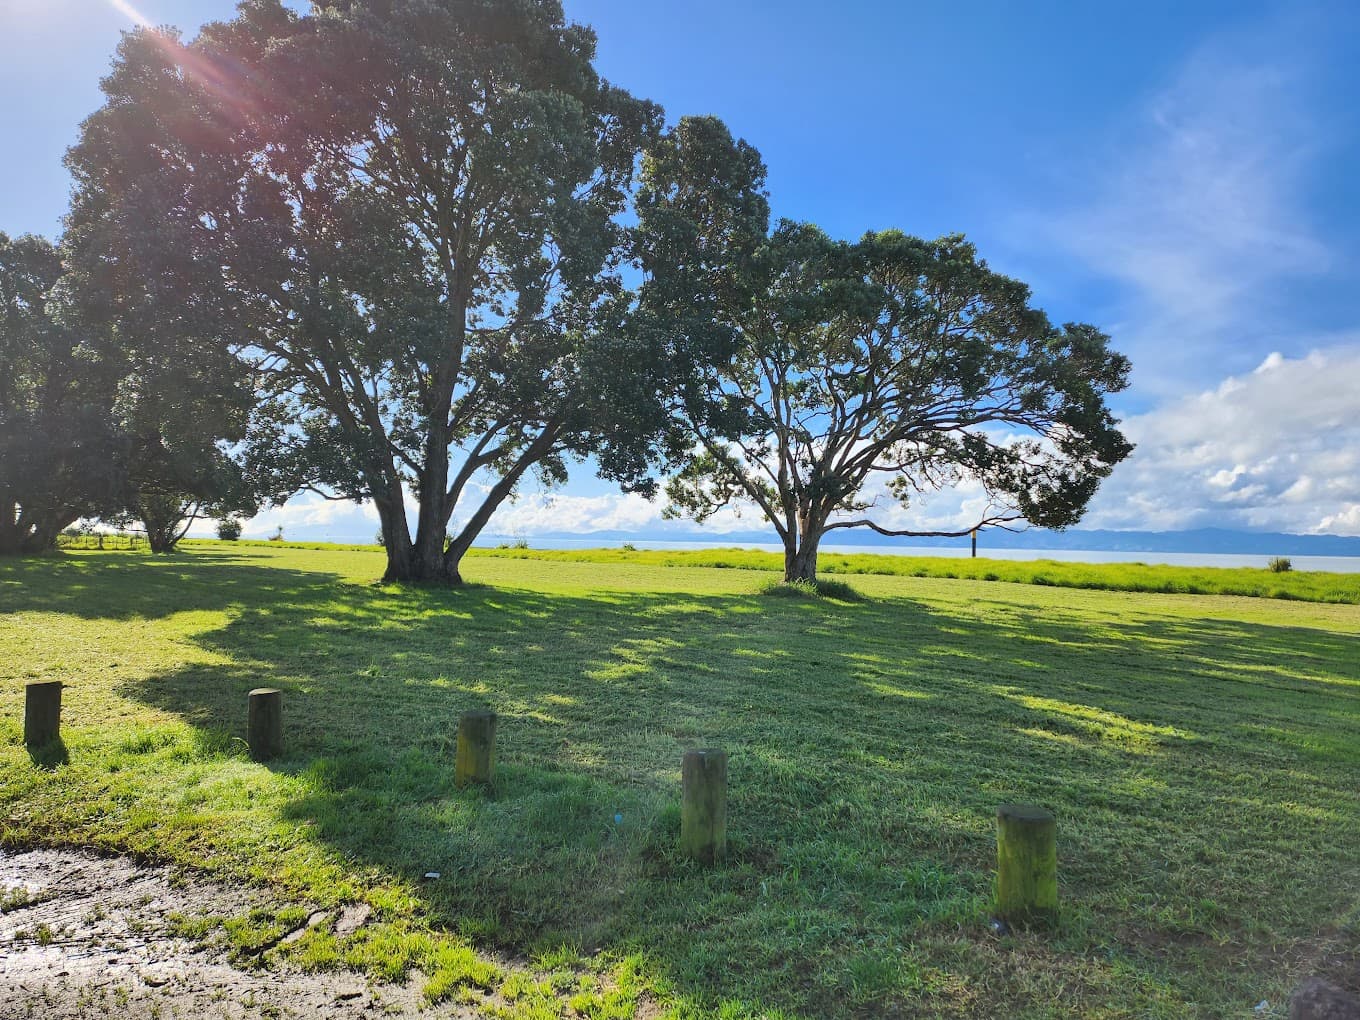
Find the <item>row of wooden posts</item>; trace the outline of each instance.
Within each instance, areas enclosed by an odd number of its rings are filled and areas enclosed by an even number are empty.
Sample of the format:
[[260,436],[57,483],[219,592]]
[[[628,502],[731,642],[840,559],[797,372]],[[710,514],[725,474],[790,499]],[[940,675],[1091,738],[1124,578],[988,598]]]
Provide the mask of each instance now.
[[[996,917],[1010,925],[1044,925],[1057,919],[1056,821],[1051,811],[1031,805],[1003,805],[997,808],[998,875]],[[727,753],[720,748],[688,750],[682,757],[682,799],[680,853],[707,866],[726,858],[727,796]],[[489,784],[494,780],[497,715],[489,709],[465,712],[460,718],[456,747],[454,780],[457,788]],[[262,763],[283,754],[282,692],[264,687],[248,693],[247,741],[251,758]],[[25,686],[24,743],[37,749],[60,739],[61,681],[35,681]]]

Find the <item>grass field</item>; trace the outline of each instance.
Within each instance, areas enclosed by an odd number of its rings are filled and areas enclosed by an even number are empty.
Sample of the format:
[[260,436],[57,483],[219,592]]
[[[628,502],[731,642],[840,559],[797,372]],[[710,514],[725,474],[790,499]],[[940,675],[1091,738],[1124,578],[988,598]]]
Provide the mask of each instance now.
[[[1080,589],[1175,594],[1226,595],[1360,605],[1360,574],[1300,571],[1276,572],[1262,568],[1189,567],[1139,563],[1085,563],[1044,560],[1018,561],[982,558],[918,557],[866,553],[858,554],[823,554],[819,559],[820,575],[876,575],[998,581]],[[627,563],[637,565],[711,567],[721,569],[783,571],[783,558],[780,554],[739,548],[673,551],[624,549],[546,550],[516,548],[474,549],[471,555],[566,562]]]
[[[377,919],[346,940],[321,927],[280,952],[305,967],[356,966],[390,977],[419,967],[432,997],[486,1001],[491,1014],[516,1017],[799,1016],[1225,1017],[1275,1014],[1299,976],[1360,961],[1360,608],[1291,601],[1111,592],[957,579],[859,575],[857,602],[760,597],[760,571],[633,562],[478,556],[465,563],[473,586],[451,593],[373,586],[383,561],[377,552],[204,544],[170,557],[88,551],[0,565],[0,843],[101,846],[277,887],[280,911],[224,920],[219,931],[247,959],[297,920],[288,904],[368,901]],[[1057,932],[998,936],[988,924],[996,804],[1035,801],[1058,813],[1063,913]],[[704,871],[677,858],[679,756],[708,744],[730,750],[730,862]],[[499,785],[490,795],[452,788],[453,735],[459,711],[486,705],[501,713]],[[23,681],[37,677],[65,680],[65,764],[31,759],[19,742]],[[242,742],[246,691],[267,684],[285,689],[288,755],[267,767],[248,762]]]

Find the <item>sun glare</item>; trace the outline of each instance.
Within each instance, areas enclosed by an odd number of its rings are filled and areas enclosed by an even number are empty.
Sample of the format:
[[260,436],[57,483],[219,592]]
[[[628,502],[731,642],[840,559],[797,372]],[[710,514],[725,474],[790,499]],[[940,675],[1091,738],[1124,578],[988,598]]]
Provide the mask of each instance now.
[[134,7],[126,0],[107,0],[111,5],[122,14],[142,27],[154,27],[153,22]]

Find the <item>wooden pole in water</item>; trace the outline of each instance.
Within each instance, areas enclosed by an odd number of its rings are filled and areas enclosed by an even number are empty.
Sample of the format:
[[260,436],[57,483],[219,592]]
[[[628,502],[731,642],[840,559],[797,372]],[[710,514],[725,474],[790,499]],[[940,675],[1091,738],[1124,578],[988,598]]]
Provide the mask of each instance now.
[[264,688],[252,690],[249,694],[248,705],[248,726],[247,739],[252,760],[262,762],[278,757],[283,751],[282,726],[282,691],[275,689]]
[[59,737],[61,704],[63,685],[61,681],[35,681],[27,683],[25,688],[24,743],[31,747],[41,747],[56,741]]
[[704,864],[712,864],[726,856],[727,779],[727,753],[720,748],[687,751],[682,758],[682,803],[680,847],[682,854]]
[[1056,818],[1050,811],[1033,805],[1001,805],[997,810],[998,877],[997,884],[997,917],[1006,923],[1019,926],[1047,926],[1056,921],[1058,902],[1057,873]]
[[495,765],[495,740],[498,717],[495,712],[488,710],[476,710],[464,713],[460,719],[456,746],[455,785],[460,788],[473,784],[489,784],[493,782]]

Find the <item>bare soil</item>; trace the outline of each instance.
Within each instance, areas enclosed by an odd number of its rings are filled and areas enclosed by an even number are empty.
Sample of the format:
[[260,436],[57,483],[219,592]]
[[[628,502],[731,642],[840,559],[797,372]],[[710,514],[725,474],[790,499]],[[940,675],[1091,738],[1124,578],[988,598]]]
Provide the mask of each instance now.
[[[264,894],[177,875],[168,870],[82,852],[45,850],[11,852],[0,849],[0,1020],[116,1017],[205,1018],[225,1020],[265,1017],[473,1017],[465,1006],[425,1007],[419,992],[424,983],[417,974],[404,986],[375,985],[356,974],[308,974],[276,968],[247,971],[231,966],[222,950],[174,935],[171,914],[194,918],[239,915],[264,902]],[[352,930],[366,920],[362,913],[352,910],[334,918],[322,911],[312,911],[307,924],[332,923],[339,930]]]

